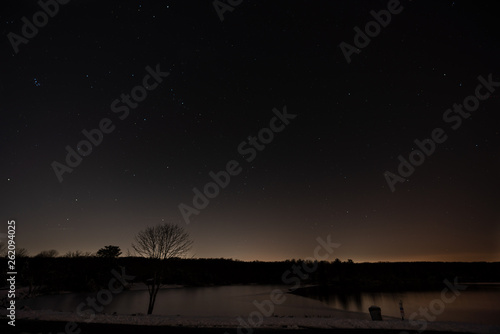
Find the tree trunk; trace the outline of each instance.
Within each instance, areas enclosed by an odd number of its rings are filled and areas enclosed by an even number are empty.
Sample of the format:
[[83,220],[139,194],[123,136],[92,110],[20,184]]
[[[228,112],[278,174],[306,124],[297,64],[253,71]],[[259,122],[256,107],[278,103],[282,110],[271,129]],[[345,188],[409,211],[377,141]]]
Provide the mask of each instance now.
[[157,275],[156,273],[155,273],[151,288],[148,287],[149,295],[148,311],[147,312],[148,315],[152,314],[154,306],[156,299],[156,297],[160,287],[160,279]]

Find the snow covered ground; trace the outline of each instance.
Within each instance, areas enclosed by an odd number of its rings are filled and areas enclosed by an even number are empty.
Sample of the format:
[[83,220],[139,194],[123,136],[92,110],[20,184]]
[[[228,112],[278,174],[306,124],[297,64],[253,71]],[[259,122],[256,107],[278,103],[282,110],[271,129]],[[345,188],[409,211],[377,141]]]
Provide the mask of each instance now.
[[[389,319],[382,321],[371,321],[366,314],[361,313],[338,311],[331,317],[272,317],[264,318],[262,323],[257,327],[264,328],[341,328],[374,329],[418,330],[423,327],[423,322],[416,326],[411,324],[407,321],[402,321],[398,319]],[[93,323],[114,324],[127,324],[160,326],[160,325],[192,327],[206,327],[215,328],[219,327],[234,328],[244,325],[236,317],[206,317],[147,315],[140,314],[136,315],[119,315],[98,314],[92,321]],[[50,310],[16,310],[16,319],[24,319],[50,321],[85,322],[83,318],[74,313],[68,312],[58,312]],[[493,326],[453,322],[428,322],[425,330],[483,333],[500,333],[500,326]],[[5,316],[7,310],[3,309],[0,313]],[[241,318],[248,323],[246,316]]]

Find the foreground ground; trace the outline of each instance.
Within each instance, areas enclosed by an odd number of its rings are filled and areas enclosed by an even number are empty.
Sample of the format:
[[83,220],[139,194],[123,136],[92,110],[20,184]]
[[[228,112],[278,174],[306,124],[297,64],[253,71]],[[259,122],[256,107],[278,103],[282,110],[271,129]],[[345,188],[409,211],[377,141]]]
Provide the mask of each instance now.
[[[139,333],[152,334],[167,333],[171,334],[192,333],[218,334],[229,333],[246,333],[296,333],[325,334],[329,333],[340,334],[365,334],[369,333],[382,334],[401,334],[402,330],[390,329],[355,329],[337,328],[333,329],[321,328],[271,328],[241,329],[230,327],[201,327],[165,326],[129,325],[114,324],[78,323],[78,325],[81,330],[80,334],[89,333],[98,334],[121,333],[119,334]],[[55,321],[19,320],[15,327],[8,326],[5,321],[2,321],[2,333],[22,333],[26,334],[35,333],[52,333],[57,334],[64,331],[65,322]],[[426,331],[427,334],[450,334],[455,332],[431,331]],[[418,333],[418,331],[405,331],[408,333]]]
[[[425,328],[425,333],[500,333],[500,326],[492,326],[452,322],[434,322],[413,324],[399,319],[389,319],[382,321],[371,321],[364,315],[347,313],[333,317],[273,317],[263,318],[261,323],[253,328],[242,326],[242,321],[248,322],[248,318],[222,317],[163,316],[157,315],[116,315],[98,314],[91,322],[87,322],[76,314],[68,312],[40,311],[32,311],[18,310],[16,316],[16,327],[7,325],[8,320],[5,316],[5,310],[1,310],[1,328],[7,327],[7,333],[63,333],[68,322],[73,322],[75,327],[68,332],[84,334],[89,333],[211,333],[229,334],[274,333],[280,332],[293,333],[387,333],[395,334],[420,333],[419,329]],[[2,333],[6,332],[2,329]]]
[[[77,323],[81,330],[80,334],[88,333],[99,334],[119,333],[123,334],[134,333],[157,334],[164,333],[174,334],[189,333],[221,334],[226,333],[291,333],[311,333],[324,334],[328,333],[343,334],[365,334],[369,333],[382,334],[400,334],[402,330],[390,329],[363,329],[341,328],[330,329],[324,328],[259,328],[247,330],[243,329],[221,327],[201,327],[163,326],[130,325],[85,323]],[[2,327],[2,333],[22,333],[27,334],[34,333],[51,333],[58,334],[64,331],[65,322],[57,321],[19,320],[15,327],[8,326],[6,321],[2,321],[1,329]],[[442,334],[455,333],[457,332],[426,331],[427,334]],[[418,333],[418,331],[406,331],[409,333]]]

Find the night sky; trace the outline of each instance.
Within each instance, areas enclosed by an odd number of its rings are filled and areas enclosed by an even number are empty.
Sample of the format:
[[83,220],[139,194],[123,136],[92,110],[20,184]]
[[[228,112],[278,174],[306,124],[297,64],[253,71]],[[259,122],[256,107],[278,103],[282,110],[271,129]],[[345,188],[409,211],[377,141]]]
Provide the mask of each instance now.
[[[27,248],[31,255],[53,248],[61,254],[77,250],[93,252],[106,245],[118,245],[126,255],[135,234],[143,228],[167,222],[185,226],[194,242],[190,256],[262,261],[312,257],[317,237],[330,238],[341,245],[332,256],[357,261],[500,261],[499,173],[500,169],[500,86],[498,13],[493,2],[437,1],[402,1],[399,5],[386,1],[243,1],[219,2],[222,21],[212,1],[73,1],[48,8],[54,17],[38,15],[38,32],[24,28],[31,37],[23,39],[23,26],[42,10],[36,1],[3,1],[0,18],[1,212],[5,225],[9,218],[17,221],[17,246]],[[232,173],[228,184],[200,210],[193,207],[194,188],[201,191],[213,180],[209,173],[225,171],[229,162]],[[429,156],[411,155],[419,164],[408,177],[398,176],[399,156],[408,161],[410,154],[419,148],[414,141],[430,138],[436,128],[442,141]],[[375,17],[369,12],[387,10],[388,6],[397,12],[380,32],[372,29],[369,43],[355,45],[356,26],[365,34],[365,25]],[[78,144],[87,137],[82,133],[103,127],[107,132],[93,137],[97,145]],[[82,159],[76,167],[66,167],[67,147]],[[453,111],[453,105],[463,104],[468,96],[474,111]],[[479,88],[480,100],[474,97],[481,76],[490,85]],[[188,225],[178,206],[191,208]],[[393,181],[393,192],[385,175],[396,175],[399,181]],[[58,178],[54,165],[65,171]]]

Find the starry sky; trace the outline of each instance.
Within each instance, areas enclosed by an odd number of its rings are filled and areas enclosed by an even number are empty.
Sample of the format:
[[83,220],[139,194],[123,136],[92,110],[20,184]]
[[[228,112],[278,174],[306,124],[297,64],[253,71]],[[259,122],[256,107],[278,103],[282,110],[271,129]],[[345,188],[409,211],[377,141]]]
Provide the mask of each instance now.
[[[3,220],[16,219],[18,247],[27,248],[32,256],[45,249],[57,249],[60,254],[77,250],[93,252],[108,244],[119,245],[126,255],[135,234],[145,227],[168,222],[186,227],[194,242],[190,257],[277,260],[312,257],[318,236],[342,244],[331,257],[359,261],[500,261],[499,169],[500,165],[499,88],[488,95],[466,119],[444,121],[446,111],[475,93],[479,76],[494,82],[500,81],[497,11],[488,2],[402,0],[386,26],[370,33],[369,42],[355,44],[355,26],[365,33],[366,24],[375,19],[371,11],[388,10],[389,1],[231,1],[123,1],[74,0],[48,8],[52,15],[36,14],[42,10],[37,1],[6,1],[2,4],[0,58],[0,156],[1,215]],[[442,129],[447,137],[408,177],[401,177],[392,190],[385,176],[398,174],[399,156],[406,159],[418,148],[414,141],[430,138],[435,128]],[[217,193],[196,209],[193,203],[195,188],[201,191],[213,180],[209,174],[227,170],[229,162],[232,173]],[[97,145],[79,145],[85,133],[101,127],[108,132],[93,136]],[[67,146],[81,160],[70,172],[66,160]],[[188,224],[179,206],[191,209]],[[53,167],[66,168],[61,181]],[[352,53],[347,58],[340,45],[348,45]],[[34,18],[40,26],[29,30]]]

